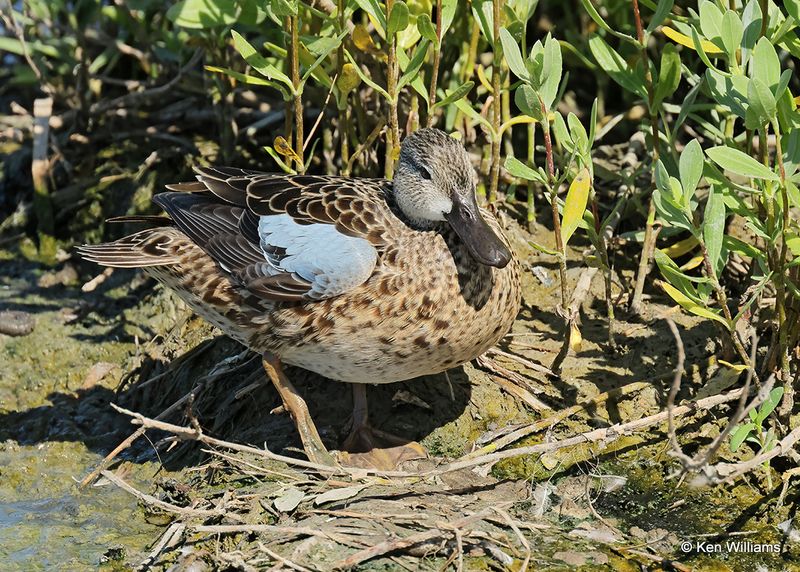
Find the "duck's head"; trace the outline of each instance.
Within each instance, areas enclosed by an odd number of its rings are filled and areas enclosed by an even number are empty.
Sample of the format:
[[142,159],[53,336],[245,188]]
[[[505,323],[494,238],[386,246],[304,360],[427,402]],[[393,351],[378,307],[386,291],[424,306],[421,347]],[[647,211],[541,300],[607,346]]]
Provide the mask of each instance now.
[[459,236],[474,259],[480,263],[499,268],[505,267],[511,261],[511,252],[485,221],[478,207],[476,197],[476,176],[466,151],[460,142],[438,129],[426,128],[414,132],[403,141],[399,161],[394,180],[394,193],[396,202],[403,213],[413,224],[423,228],[428,228],[441,221],[446,221]]

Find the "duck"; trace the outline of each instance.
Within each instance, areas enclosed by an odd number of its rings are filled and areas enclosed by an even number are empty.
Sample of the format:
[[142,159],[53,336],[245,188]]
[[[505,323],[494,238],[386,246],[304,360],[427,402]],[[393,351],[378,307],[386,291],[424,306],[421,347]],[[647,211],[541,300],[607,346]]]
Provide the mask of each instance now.
[[[176,293],[195,313],[262,357],[263,367],[293,420],[307,458],[314,463],[389,468],[426,454],[417,442],[380,431],[369,422],[366,392],[367,385],[399,382],[440,373],[478,358],[509,331],[519,311],[521,295],[519,264],[497,218],[477,203],[477,176],[462,142],[440,130],[426,127],[409,134],[402,143],[394,180],[306,174],[278,174],[228,167],[195,167],[196,181],[169,185],[152,199],[168,216],[117,218],[150,223],[147,228],[115,241],[78,247],[82,258],[107,267],[139,268]],[[284,373],[284,363],[315,372],[327,380],[353,385],[352,428],[339,453],[334,455],[324,446],[304,399]]]

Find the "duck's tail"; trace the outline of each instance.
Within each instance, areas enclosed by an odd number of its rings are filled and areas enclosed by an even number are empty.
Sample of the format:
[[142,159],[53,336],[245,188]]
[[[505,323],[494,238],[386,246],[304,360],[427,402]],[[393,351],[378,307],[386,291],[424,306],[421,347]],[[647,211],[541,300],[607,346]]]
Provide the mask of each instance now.
[[143,230],[112,242],[93,245],[83,245],[75,249],[79,255],[89,261],[105,266],[124,268],[132,268],[170,265],[178,263],[181,245],[185,246],[186,236],[173,226],[162,226]]

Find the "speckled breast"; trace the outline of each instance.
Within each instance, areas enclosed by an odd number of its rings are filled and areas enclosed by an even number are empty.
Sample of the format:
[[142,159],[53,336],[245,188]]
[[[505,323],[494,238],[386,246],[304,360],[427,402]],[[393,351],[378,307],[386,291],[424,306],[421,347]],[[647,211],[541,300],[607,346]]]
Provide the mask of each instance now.
[[[389,383],[441,372],[469,361],[482,354],[508,332],[518,312],[521,298],[518,263],[514,258],[505,268],[499,269],[479,264],[472,259],[453,232],[416,233],[399,244],[397,251],[381,264],[367,283],[345,295],[320,302],[283,308],[270,315],[272,341],[277,337],[284,341],[276,351],[284,361],[337,380],[356,383]],[[253,345],[262,346],[272,342],[265,339]]]

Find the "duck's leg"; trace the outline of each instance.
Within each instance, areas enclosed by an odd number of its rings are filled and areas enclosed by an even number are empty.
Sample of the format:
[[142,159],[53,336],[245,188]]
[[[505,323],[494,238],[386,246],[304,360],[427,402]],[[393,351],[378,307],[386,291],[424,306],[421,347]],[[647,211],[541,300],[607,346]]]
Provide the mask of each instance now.
[[367,386],[363,384],[353,384],[353,420],[351,432],[344,442],[340,460],[347,465],[388,470],[396,468],[401,462],[409,460],[427,457],[425,450],[419,443],[393,435],[372,427],[368,421]]
[[306,403],[283,372],[280,360],[272,354],[265,353],[262,360],[263,366],[267,375],[277,389],[285,408],[291,415],[299,434],[305,451],[310,461],[325,465],[335,465],[336,461],[324,446],[312,419]]

